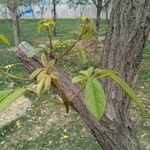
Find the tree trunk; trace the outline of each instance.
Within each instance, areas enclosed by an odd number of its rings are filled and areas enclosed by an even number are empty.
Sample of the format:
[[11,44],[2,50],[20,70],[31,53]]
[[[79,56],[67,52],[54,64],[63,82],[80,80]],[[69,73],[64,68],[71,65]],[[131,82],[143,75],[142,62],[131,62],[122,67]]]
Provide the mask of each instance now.
[[[106,38],[105,43],[105,48],[103,52],[102,59],[102,67],[106,69],[112,69],[117,70],[122,78],[133,87],[136,81],[138,70],[139,72],[139,66],[141,62],[143,50],[147,39],[150,28],[150,0],[139,0],[135,1],[131,0],[114,0],[112,8],[113,8],[111,16],[110,24]],[[113,133],[109,136],[115,141],[116,138],[117,146],[120,146],[120,149],[132,150],[136,149],[140,149],[135,134],[135,132],[132,127],[132,123],[129,115],[130,103],[128,98],[111,80],[107,79],[103,81],[104,83],[105,90],[108,96],[107,100],[108,104],[107,105],[106,118],[111,122],[104,122],[109,125],[106,130],[107,133]],[[106,138],[102,145],[105,145],[105,149],[113,149],[115,148]]]
[[14,38],[15,45],[18,45],[19,43],[19,30],[20,26],[19,28],[19,22],[17,16],[18,15],[14,12],[10,11],[11,15],[12,23],[13,30]]
[[[105,4],[105,9],[106,19],[107,23],[109,23],[108,10],[109,12],[109,2],[106,6]],[[105,3],[107,3],[107,1],[105,0]]]
[[14,41],[15,45],[18,45],[19,43],[20,30],[19,17],[17,13],[17,7],[15,1],[11,1],[8,5],[7,3],[8,10],[9,8],[11,18],[12,20],[12,24],[14,37]]
[[[53,0],[53,19],[55,23],[56,21],[56,0]],[[54,27],[54,31],[53,32],[55,37],[56,35],[56,27]]]
[[16,17],[17,19],[17,30],[18,28],[17,32],[19,38],[21,33],[20,28],[20,21],[19,23],[20,16],[17,15]]
[[[109,69],[116,69],[125,80],[132,85],[134,84],[135,78],[137,74],[142,55],[143,50],[148,34],[150,26],[150,18],[147,17],[150,13],[148,6],[150,6],[148,1],[140,1],[138,2],[130,0],[117,0],[113,2],[113,8],[111,17],[110,24],[106,38],[105,45],[105,51],[103,52],[102,63],[102,67]],[[79,113],[90,129],[97,141],[101,146],[105,150],[141,150],[133,128],[129,113],[130,103],[127,97],[120,89],[116,87],[112,81],[108,79],[104,81],[105,90],[108,95],[107,100],[107,108],[105,114],[100,121],[95,120],[87,110],[83,101],[83,92],[71,102],[70,105],[73,109]],[[53,87],[63,100],[70,99],[79,89],[78,85],[73,85],[68,76],[64,73],[62,69],[55,65],[54,71],[58,73],[60,77],[59,82],[60,86],[53,85]],[[26,43],[22,43],[19,47],[18,54],[19,58],[23,63],[26,69],[31,72],[41,65],[37,57],[31,58],[27,58],[26,52],[32,49],[32,47]]]

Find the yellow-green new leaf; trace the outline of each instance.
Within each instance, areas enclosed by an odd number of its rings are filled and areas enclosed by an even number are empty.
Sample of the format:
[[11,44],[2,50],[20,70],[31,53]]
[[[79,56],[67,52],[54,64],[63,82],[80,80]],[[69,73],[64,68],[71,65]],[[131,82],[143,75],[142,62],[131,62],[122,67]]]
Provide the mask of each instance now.
[[80,73],[88,77],[92,76],[92,74],[94,70],[94,69],[95,68],[92,67],[88,68],[88,69],[84,71],[80,71]]
[[106,106],[106,102],[105,95],[104,91],[101,85],[97,79],[89,79],[86,84],[85,97],[85,103],[87,107],[87,108],[93,115],[94,116],[98,119],[100,119],[103,115],[105,111]]
[[47,75],[44,86],[44,88],[46,91],[50,90],[51,86],[51,76]]
[[26,92],[27,89],[23,88],[19,88],[21,89],[17,89],[12,92],[2,100],[0,102],[0,113],[4,111],[5,109],[9,107],[10,103],[11,104],[16,100],[22,95]]
[[46,71],[44,71],[46,70],[42,71],[38,74],[37,78],[37,82],[38,82],[46,77]]
[[4,35],[0,34],[0,42],[7,45],[10,45],[10,42],[9,41]]
[[48,62],[46,68],[46,70],[49,69],[54,66],[55,62],[55,60],[52,60]]
[[79,75],[74,77],[73,76],[72,83],[79,83],[79,82],[88,80],[89,79],[85,76],[83,75]]
[[41,56],[41,61],[44,67],[45,66],[46,67],[48,63],[48,61],[45,54],[43,52]]
[[143,106],[142,105],[138,99],[137,95],[136,94],[130,86],[122,79],[118,76],[114,74],[109,74],[109,78],[110,77],[124,90],[130,97],[133,102],[142,110],[144,110]]
[[117,71],[113,70],[107,70],[99,69],[95,69],[95,73],[99,75],[103,75],[112,74],[116,74],[117,75],[118,74]]
[[42,70],[43,72],[43,68],[39,68],[33,72],[30,76],[30,80],[34,80],[38,75]]
[[39,97],[42,92],[44,88],[45,78],[43,79],[39,81],[41,82],[38,83],[36,91],[37,91],[37,94]]

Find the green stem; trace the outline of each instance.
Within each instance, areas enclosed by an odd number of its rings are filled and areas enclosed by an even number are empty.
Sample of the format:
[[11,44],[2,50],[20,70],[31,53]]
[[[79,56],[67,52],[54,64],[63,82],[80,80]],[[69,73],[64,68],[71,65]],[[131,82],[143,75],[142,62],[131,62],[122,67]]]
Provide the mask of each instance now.
[[103,75],[102,75],[95,77],[98,79],[100,79],[109,75],[107,74]]
[[84,27],[88,24],[89,21],[87,21],[84,25],[83,29],[80,35],[76,41],[66,50],[64,54],[59,57],[56,61],[57,62],[58,62],[63,59],[67,54],[68,56],[68,54],[73,48],[82,38],[87,31],[84,31]]
[[5,75],[11,78],[18,80],[30,81],[30,79],[28,78],[24,78],[16,76],[6,72],[4,72],[0,73],[0,74]]
[[53,51],[52,39],[49,27],[46,27],[46,30],[48,34],[49,44],[50,44],[50,48],[51,52],[50,50],[50,55],[52,55]]
[[73,98],[76,98],[79,94],[83,89],[84,89],[85,85],[84,86],[80,88],[78,92],[73,95],[73,97],[68,101],[71,102],[75,99]]

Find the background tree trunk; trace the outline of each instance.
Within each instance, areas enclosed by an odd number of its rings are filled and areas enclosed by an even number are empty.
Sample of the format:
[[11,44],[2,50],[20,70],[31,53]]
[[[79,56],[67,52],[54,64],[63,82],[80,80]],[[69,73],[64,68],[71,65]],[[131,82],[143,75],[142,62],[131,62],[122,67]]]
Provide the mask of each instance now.
[[15,12],[11,10],[10,10],[12,22],[13,31],[14,37],[14,41],[15,45],[18,45],[19,43],[19,41],[20,29],[18,17],[16,13],[18,12]]
[[[105,8],[103,9],[105,9],[106,19],[107,23],[109,23],[109,15],[108,17],[109,13],[108,15],[109,11],[109,2],[106,6],[105,4]],[[104,0],[105,3],[107,3],[107,0]]]
[[94,41],[95,45],[94,52],[96,52],[98,48],[98,42],[100,27],[100,20],[102,8],[102,0],[97,0],[97,5],[96,6],[97,10],[96,23],[96,32]]
[[[56,11],[56,0],[53,0],[53,19],[55,23],[56,21],[56,16],[57,18],[56,14],[57,16]],[[54,31],[53,32],[55,37],[56,35],[56,27],[54,27]]]
[[20,15],[19,17],[17,10],[18,7],[16,1],[12,0],[13,1],[8,2],[7,6],[10,12],[10,15],[12,20],[12,24],[14,36],[14,41],[15,45],[18,45],[19,43],[20,29],[19,19]]
[[[120,74],[131,86],[134,84],[135,80],[139,67],[142,56],[143,49],[150,29],[150,19],[148,16],[150,15],[149,4],[149,0],[145,1],[119,0],[115,0],[113,3],[112,15],[111,16],[110,24],[106,38],[105,43],[105,49],[103,53],[102,62],[102,67],[109,69],[116,69]],[[125,94],[118,88],[115,85],[112,81],[108,79],[104,81],[105,90],[108,95],[107,102],[107,108],[105,114],[100,121],[95,120],[89,113],[86,108],[83,101],[83,93],[79,94],[79,96],[75,98],[71,104],[70,104],[73,109],[79,113],[88,126],[98,142],[104,150],[139,150],[140,148],[138,141],[136,137],[130,117],[129,112],[130,104],[129,100]],[[64,100],[72,97],[79,89],[79,86],[73,85],[68,77],[61,68],[55,66],[54,71],[58,73],[60,77],[59,80],[61,87],[57,86],[53,84],[53,86],[56,91]],[[28,50],[33,49],[29,46],[24,43],[19,46],[18,55],[24,65],[30,72],[42,66],[37,57],[31,58],[27,58],[26,54]]]

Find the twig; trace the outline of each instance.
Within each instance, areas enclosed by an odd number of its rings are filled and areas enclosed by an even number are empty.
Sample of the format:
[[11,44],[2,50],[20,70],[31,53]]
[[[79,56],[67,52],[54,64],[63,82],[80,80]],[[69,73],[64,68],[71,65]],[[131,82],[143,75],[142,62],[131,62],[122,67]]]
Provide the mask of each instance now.
[[83,36],[87,31],[84,31],[84,27],[88,24],[89,21],[87,19],[87,22],[86,22],[80,35],[76,41],[66,50],[64,54],[59,57],[56,61],[57,62],[58,62],[66,56],[72,49],[82,38]]
[[96,5],[98,5],[95,0],[92,0],[92,1],[97,8],[98,6]]
[[84,89],[85,85],[82,87],[81,87],[77,93],[75,93],[69,101],[70,102],[72,102],[74,99],[75,98],[79,95],[80,92]]
[[46,27],[46,30],[48,34],[48,38],[50,43],[50,51],[51,49],[50,54],[51,56],[53,52],[53,51],[52,38],[50,32],[49,27]]
[[64,105],[64,102],[57,100],[52,99],[42,95],[39,97],[37,95],[37,93],[32,90],[33,89],[28,88],[28,91],[32,93],[37,96],[38,98],[43,100],[43,99],[46,100],[47,100],[53,103],[60,105]]
[[101,10],[108,5],[111,1],[112,0],[108,0],[101,8]]

